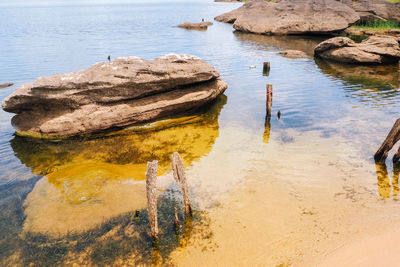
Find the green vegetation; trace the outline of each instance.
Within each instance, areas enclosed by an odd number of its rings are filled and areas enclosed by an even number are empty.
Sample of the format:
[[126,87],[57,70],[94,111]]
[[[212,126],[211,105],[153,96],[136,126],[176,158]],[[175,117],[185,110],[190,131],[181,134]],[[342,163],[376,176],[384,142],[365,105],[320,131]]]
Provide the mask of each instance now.
[[400,3],[400,0],[387,0],[388,2],[395,3]]
[[386,21],[377,20],[373,21],[360,21],[356,23],[353,27],[365,29],[387,29],[400,28],[400,23],[395,21]]

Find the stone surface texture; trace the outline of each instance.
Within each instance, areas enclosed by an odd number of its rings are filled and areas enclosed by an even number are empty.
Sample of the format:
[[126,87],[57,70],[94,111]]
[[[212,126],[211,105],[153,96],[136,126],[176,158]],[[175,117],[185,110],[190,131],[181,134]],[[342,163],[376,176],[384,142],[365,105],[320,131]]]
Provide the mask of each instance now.
[[319,44],[315,49],[315,55],[323,58],[346,63],[378,64],[385,63],[394,63],[399,61],[400,57],[400,48],[399,41],[397,38],[389,36],[371,36],[360,43],[356,43],[347,37],[337,37],[329,39]]
[[33,83],[24,85],[4,100],[1,107],[6,111],[18,114],[12,120],[17,129],[17,134],[42,137],[63,137],[98,132],[112,128],[118,128],[140,123],[148,122],[194,109],[214,99],[227,88],[227,84],[219,79],[219,73],[211,66],[199,58],[191,55],[177,55],[171,54],[149,61],[135,57],[118,58],[110,63],[98,63],[83,71],[57,75],[45,78],[39,78]]
[[260,34],[328,34],[341,31],[347,28],[360,19],[359,15],[352,9],[345,5],[337,1],[327,0],[284,0],[277,3],[271,2],[249,2],[237,9],[216,17],[215,20],[225,22],[232,23],[235,30]]

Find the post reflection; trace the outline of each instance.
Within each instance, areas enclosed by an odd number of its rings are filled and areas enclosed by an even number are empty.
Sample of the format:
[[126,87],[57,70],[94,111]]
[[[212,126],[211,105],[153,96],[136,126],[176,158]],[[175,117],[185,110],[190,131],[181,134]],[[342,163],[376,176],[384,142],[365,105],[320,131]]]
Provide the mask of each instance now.
[[392,180],[390,183],[390,178],[387,169],[386,163],[383,161],[384,162],[375,161],[376,171],[377,176],[378,192],[379,196],[383,197],[384,198],[388,198],[392,195],[393,196],[397,196],[399,192],[399,182],[400,166],[400,162],[394,162],[393,165],[393,175]]

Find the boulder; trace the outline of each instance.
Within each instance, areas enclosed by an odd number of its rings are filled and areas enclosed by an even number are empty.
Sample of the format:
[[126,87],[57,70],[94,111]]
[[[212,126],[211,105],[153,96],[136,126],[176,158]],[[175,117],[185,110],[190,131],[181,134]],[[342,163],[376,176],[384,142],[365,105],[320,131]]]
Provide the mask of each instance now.
[[17,134],[40,137],[61,137],[93,133],[114,128],[119,128],[131,125],[155,120],[194,109],[214,99],[227,88],[227,84],[219,79],[219,73],[211,66],[199,58],[189,55],[167,55],[150,61],[134,57],[118,58],[109,63],[98,63],[83,71],[37,79],[34,83],[24,85],[3,101],[2,108],[6,111],[18,114],[13,119],[13,123],[17,128]]
[[345,4],[355,10],[360,16],[361,20],[365,21],[384,20],[389,20],[400,21],[400,3],[395,4],[389,2],[385,0],[356,0],[358,1],[350,0],[341,0],[342,3]]
[[287,50],[279,52],[279,54],[289,58],[306,58],[308,57],[306,53],[302,51],[298,50]]
[[358,21],[360,17],[354,10],[339,2],[330,0],[284,0],[277,3],[269,2],[250,2],[235,10],[214,18],[219,21],[234,23],[233,27],[239,31],[261,34],[328,34],[341,31]]
[[315,49],[315,55],[323,58],[346,63],[361,63],[366,64],[394,63],[399,61],[400,57],[400,46],[397,38],[389,36],[373,36],[364,40],[360,43],[356,43],[347,37],[337,37],[329,39],[319,44]]
[[213,25],[213,23],[211,22],[198,22],[200,23],[185,22],[185,23],[178,25],[178,27],[183,28],[190,30],[207,30],[208,26]]

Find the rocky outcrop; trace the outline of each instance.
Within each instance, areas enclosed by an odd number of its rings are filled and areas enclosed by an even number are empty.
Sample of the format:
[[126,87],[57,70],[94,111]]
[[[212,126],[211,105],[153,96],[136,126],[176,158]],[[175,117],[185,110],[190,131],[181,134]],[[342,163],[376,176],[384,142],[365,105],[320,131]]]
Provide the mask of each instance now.
[[306,58],[308,57],[306,53],[302,51],[298,50],[287,50],[279,52],[280,55],[290,58]]
[[220,80],[218,72],[211,66],[199,58],[188,55],[168,55],[149,61],[134,57],[118,58],[110,63],[98,63],[86,70],[37,79],[34,83],[24,85],[3,101],[3,110],[17,114],[13,119],[13,123],[17,128],[17,134],[41,137],[63,137],[97,132],[113,128],[118,128],[140,123],[151,121],[196,108],[214,99],[227,88],[227,84]]
[[337,37],[329,39],[319,44],[315,49],[315,55],[323,58],[346,63],[378,64],[385,63],[394,63],[399,61],[400,57],[400,46],[397,38],[389,36],[373,36],[364,40],[360,43],[356,43],[347,37]]
[[185,22],[185,23],[178,25],[178,27],[183,28],[190,30],[207,30],[208,26],[213,25],[213,23],[211,22],[198,22],[200,23]]
[[269,2],[250,2],[235,10],[214,18],[218,21],[233,23],[233,27],[239,31],[261,34],[327,34],[343,30],[359,20],[359,16],[354,10],[343,4],[337,1],[325,0],[284,0],[277,3]]
[[347,5],[356,11],[360,16],[362,21],[385,20],[391,20],[400,21],[400,3],[395,4],[389,2],[385,0],[360,0],[356,1],[350,0],[342,0],[341,2]]

